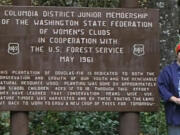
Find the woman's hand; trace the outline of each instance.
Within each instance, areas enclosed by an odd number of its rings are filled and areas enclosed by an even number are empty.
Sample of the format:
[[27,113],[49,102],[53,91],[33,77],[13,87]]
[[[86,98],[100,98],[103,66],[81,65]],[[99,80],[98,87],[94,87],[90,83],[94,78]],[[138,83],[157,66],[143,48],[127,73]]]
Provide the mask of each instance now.
[[179,105],[180,105],[180,98],[178,98],[174,96],[172,96],[172,98],[171,96],[169,100]]

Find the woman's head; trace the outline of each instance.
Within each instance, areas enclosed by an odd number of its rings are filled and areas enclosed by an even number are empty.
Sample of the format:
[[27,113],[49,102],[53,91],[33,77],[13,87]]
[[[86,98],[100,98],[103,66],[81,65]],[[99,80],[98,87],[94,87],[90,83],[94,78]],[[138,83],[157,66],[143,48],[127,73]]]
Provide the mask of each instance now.
[[175,50],[176,54],[176,59],[179,64],[180,64],[180,44],[179,42],[176,46]]
[[175,49],[176,54],[177,56],[180,51],[180,43],[178,43],[175,48]]

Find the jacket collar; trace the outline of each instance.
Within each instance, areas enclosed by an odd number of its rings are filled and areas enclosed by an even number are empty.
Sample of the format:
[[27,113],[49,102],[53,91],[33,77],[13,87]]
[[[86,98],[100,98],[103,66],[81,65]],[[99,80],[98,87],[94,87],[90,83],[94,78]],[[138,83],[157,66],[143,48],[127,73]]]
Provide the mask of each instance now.
[[174,67],[179,71],[180,71],[180,66],[178,65],[176,59],[173,63]]

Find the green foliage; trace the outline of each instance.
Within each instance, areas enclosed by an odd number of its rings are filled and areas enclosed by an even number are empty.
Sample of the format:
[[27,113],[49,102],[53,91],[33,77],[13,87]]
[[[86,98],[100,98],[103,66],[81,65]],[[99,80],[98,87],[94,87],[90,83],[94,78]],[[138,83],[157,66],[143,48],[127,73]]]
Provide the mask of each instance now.
[[166,121],[165,118],[164,107],[162,103],[160,105],[160,110],[157,112],[144,112],[140,113],[140,121],[141,131],[143,134],[144,135],[167,135]]
[[36,5],[51,6],[63,6],[67,7],[69,6],[74,7],[72,6],[77,7],[117,7],[119,6],[119,2],[121,1],[118,0],[34,0],[33,4]]
[[61,134],[62,135],[118,135],[117,126],[118,128],[118,123],[117,119],[118,115],[117,113],[105,112],[107,113],[97,112],[92,113],[84,112],[68,112],[64,113],[50,112],[38,112],[34,113],[31,113],[31,125],[30,123],[31,134],[36,135],[57,135]]
[[0,135],[9,135],[9,113],[7,112],[1,112],[0,115]]
[[12,4],[12,0],[0,0],[0,5],[8,5]]

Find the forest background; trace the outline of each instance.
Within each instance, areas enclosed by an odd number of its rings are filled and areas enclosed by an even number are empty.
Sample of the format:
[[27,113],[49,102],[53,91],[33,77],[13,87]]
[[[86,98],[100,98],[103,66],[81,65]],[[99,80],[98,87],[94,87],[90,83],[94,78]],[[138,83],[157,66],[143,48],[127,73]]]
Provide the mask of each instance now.
[[[30,112],[29,116],[30,118],[30,122],[29,127],[30,131],[30,135],[92,135],[118,135],[119,117],[119,113],[115,112],[68,112],[39,111],[37,112]],[[180,0],[139,0],[139,8],[155,8],[159,9],[160,13],[160,20],[159,24],[160,28],[160,65],[160,69],[166,65],[170,63],[175,59],[174,50],[177,42],[180,42]],[[167,131],[164,111],[163,104],[161,101],[161,109],[157,112],[140,112],[140,123],[141,131],[140,135],[167,135]],[[52,6],[75,7],[86,7],[119,8],[121,4],[121,0],[33,0],[32,2],[34,6]],[[0,135],[10,135],[10,112],[0,112]],[[0,5],[12,5],[12,0],[0,0]]]

